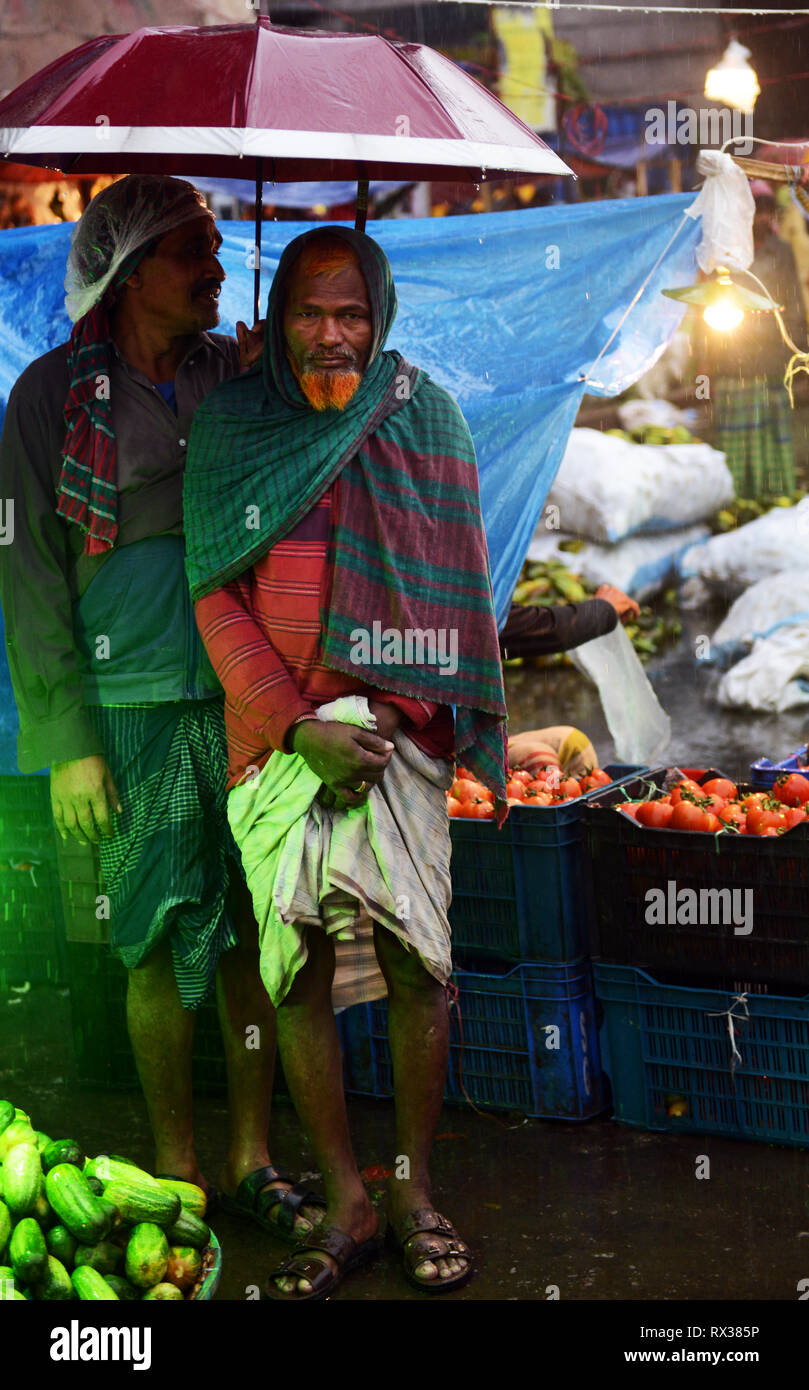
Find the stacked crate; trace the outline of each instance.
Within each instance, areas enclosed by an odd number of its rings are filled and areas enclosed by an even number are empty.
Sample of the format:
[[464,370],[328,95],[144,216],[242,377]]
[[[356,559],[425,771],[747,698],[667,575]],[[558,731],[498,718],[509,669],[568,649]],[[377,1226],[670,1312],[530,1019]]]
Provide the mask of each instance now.
[[[620,796],[608,788],[593,798],[584,815],[591,877],[595,987],[604,1012],[600,1041],[604,1069],[609,1078],[616,1121],[651,1130],[713,1134],[801,1146],[809,1145],[809,865],[809,824],[800,824],[781,837],[714,835],[643,827],[613,809]],[[663,787],[665,773],[626,786],[632,800]],[[695,778],[702,783],[718,773],[705,772]]]
[[[456,965],[450,990],[451,1043],[446,1099],[541,1117],[582,1120],[603,1110],[605,1103],[588,948],[589,929],[581,814],[589,796],[554,807],[512,807],[502,831],[492,821],[452,819],[452,903],[449,914]],[[388,1097],[393,1091],[392,1065],[387,1040],[387,1005],[383,1002],[350,1008],[340,1018],[349,1091]],[[623,781],[641,769],[614,766],[606,771]]]

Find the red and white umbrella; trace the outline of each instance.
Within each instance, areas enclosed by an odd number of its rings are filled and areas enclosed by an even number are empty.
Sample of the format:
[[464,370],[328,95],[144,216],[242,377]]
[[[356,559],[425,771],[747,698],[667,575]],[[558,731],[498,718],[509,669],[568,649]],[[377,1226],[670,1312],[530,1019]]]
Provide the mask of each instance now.
[[388,40],[382,36],[277,28],[263,15],[254,24],[188,27],[142,28],[130,34],[100,36],[64,55],[27,80],[0,102],[0,157],[70,173],[155,173],[257,178],[257,211],[262,181],[321,181],[355,178],[366,193],[368,179],[456,180],[465,182],[527,174],[571,175],[571,170],[536,134],[481,85],[450,60],[423,45]]

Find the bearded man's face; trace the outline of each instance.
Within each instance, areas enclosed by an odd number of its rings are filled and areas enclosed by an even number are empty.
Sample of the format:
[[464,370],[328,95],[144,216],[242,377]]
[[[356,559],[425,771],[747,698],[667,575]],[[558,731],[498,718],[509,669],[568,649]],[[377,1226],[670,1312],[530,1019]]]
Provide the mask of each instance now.
[[366,282],[356,258],[339,244],[320,251],[315,245],[306,249],[294,265],[288,282],[283,321],[288,356],[298,383],[310,404],[317,410],[344,409],[358,389],[370,352],[373,330]]

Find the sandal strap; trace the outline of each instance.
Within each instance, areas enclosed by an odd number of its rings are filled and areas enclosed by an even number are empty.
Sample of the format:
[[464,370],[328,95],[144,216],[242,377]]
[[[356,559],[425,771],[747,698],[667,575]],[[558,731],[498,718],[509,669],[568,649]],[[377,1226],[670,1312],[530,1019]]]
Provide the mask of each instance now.
[[429,1208],[415,1210],[408,1213],[401,1225],[397,1224],[396,1233],[402,1245],[414,1235],[423,1234],[433,1234],[459,1240],[458,1234],[451,1222],[437,1211]]
[[[310,1283],[312,1294],[319,1292],[323,1287],[331,1287],[338,1277],[324,1258],[319,1259],[314,1251],[310,1256],[306,1257],[303,1253],[290,1257],[283,1266],[273,1271],[268,1278],[273,1282],[281,1278],[304,1278]],[[308,1299],[310,1294],[298,1294],[299,1299]]]
[[282,1169],[277,1169],[271,1165],[265,1165],[246,1176],[239,1185],[234,1200],[245,1206],[249,1203],[255,1212],[257,1196],[268,1183],[277,1182],[292,1183],[292,1178]]
[[300,1208],[304,1205],[315,1206],[325,1209],[326,1203],[324,1199],[310,1190],[300,1182],[288,1189],[270,1188],[259,1192],[255,1200],[256,1212],[264,1219],[277,1205],[280,1209],[276,1220],[279,1229],[292,1234]]

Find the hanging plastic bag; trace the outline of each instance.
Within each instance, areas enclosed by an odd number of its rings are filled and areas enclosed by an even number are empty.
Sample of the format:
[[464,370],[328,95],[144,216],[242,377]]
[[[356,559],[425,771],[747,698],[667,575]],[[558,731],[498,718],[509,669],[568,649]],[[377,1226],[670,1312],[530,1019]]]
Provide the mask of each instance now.
[[671,721],[660,705],[621,623],[612,632],[582,645],[568,653],[573,663],[597,685],[607,725],[614,742],[616,759],[621,762],[652,766],[661,760],[669,744],[671,736]]

